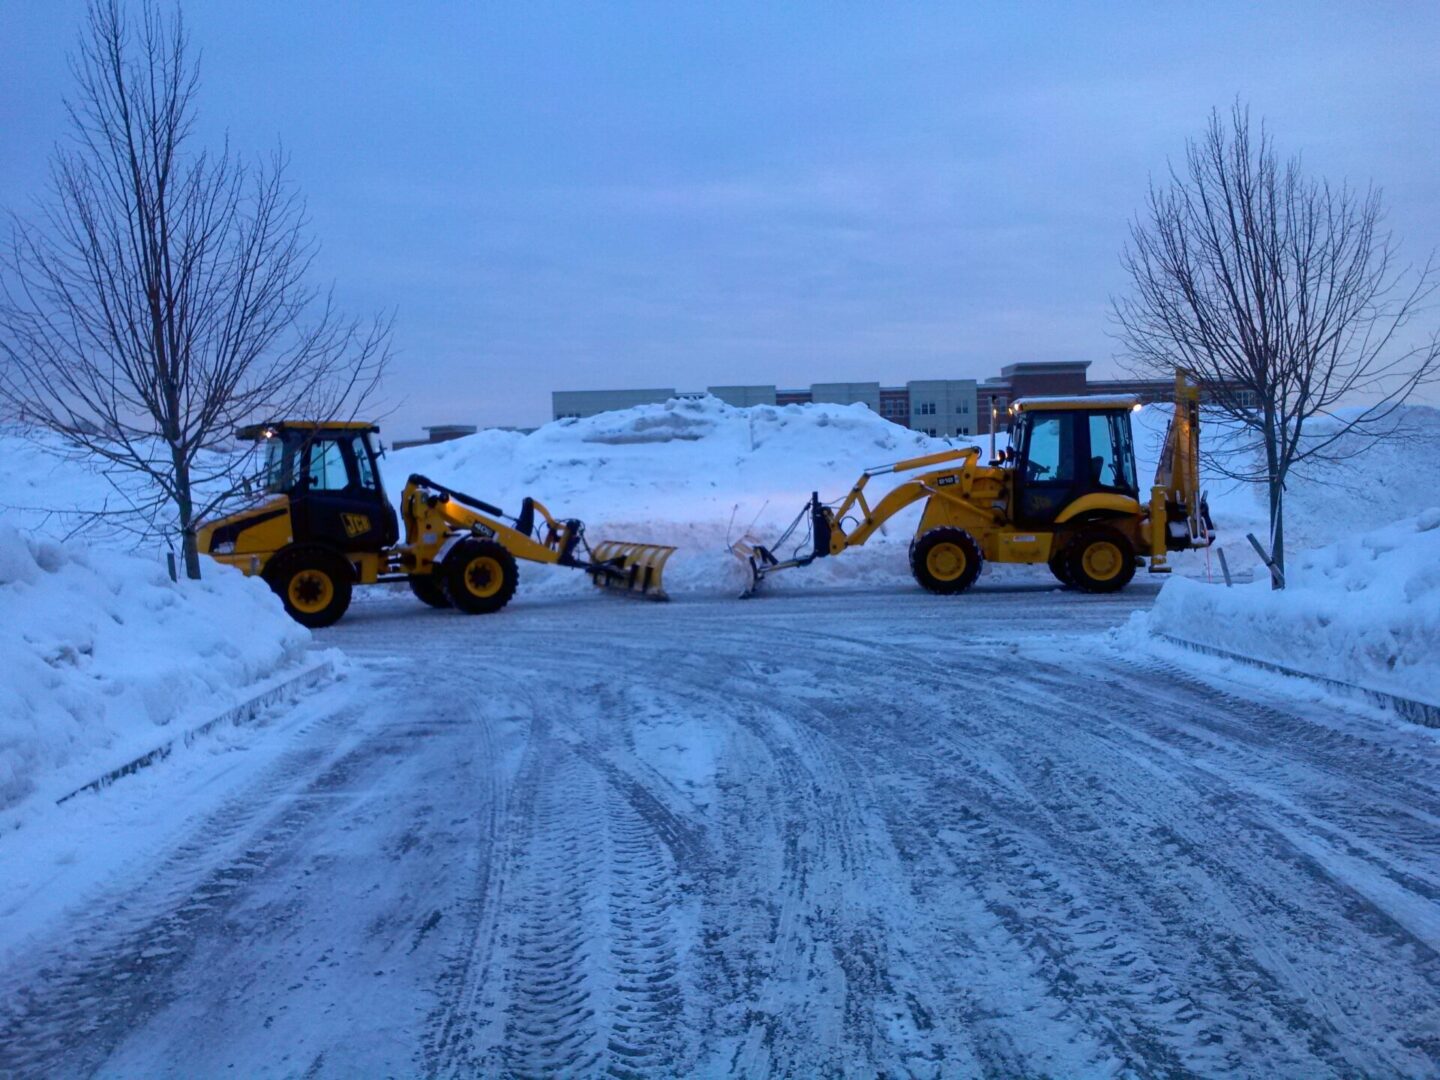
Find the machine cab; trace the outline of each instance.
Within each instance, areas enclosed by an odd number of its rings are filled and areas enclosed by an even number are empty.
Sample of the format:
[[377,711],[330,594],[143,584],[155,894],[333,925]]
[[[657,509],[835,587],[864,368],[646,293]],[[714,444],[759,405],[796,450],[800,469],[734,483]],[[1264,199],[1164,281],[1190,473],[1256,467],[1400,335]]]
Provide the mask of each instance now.
[[1014,403],[1016,418],[1011,430],[1015,521],[1019,526],[1041,528],[1051,526],[1067,507],[1081,497],[1094,494],[1110,494],[1139,500],[1130,413],[1138,406],[1138,398],[1126,395],[1109,397],[1029,398]]
[[251,429],[264,445],[263,489],[269,494],[289,496],[292,531],[297,542],[324,542],[346,552],[378,551],[398,541],[397,514],[384,494],[371,435],[379,429],[369,423],[334,423],[324,424],[282,423]]

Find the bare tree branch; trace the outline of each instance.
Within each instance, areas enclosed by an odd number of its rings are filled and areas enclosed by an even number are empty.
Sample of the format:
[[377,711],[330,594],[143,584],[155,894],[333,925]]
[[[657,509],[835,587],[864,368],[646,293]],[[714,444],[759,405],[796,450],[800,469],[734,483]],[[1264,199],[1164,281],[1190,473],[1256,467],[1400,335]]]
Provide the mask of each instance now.
[[33,222],[12,215],[10,243],[0,256],[0,403],[80,453],[142,478],[155,496],[148,515],[156,529],[182,536],[187,574],[199,577],[194,525],[234,492],[244,461],[198,466],[200,453],[246,422],[287,416],[319,420],[353,415],[377,390],[389,357],[390,320],[352,321],[338,314],[331,296],[306,283],[317,249],[305,236],[304,203],[287,180],[284,153],[250,166],[224,145],[217,152],[193,145],[199,76],[180,11],[164,15],[152,0],[142,0],[138,19],[130,19],[119,0],[93,0],[72,67],[78,91],[66,104],[72,139],[53,154],[50,199]]

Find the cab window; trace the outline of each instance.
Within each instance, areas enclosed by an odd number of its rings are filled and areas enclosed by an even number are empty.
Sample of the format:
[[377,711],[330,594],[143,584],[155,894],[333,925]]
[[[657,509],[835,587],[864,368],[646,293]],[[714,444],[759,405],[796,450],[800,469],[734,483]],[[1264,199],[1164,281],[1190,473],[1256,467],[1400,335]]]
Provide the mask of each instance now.
[[265,445],[264,489],[267,493],[276,494],[288,493],[294,485],[294,464],[295,458],[294,447],[282,437],[269,437]]
[[1074,478],[1073,431],[1073,415],[1066,413],[1031,413],[1024,465],[1024,479],[1031,482],[1052,483],[1071,483]]
[[1126,414],[1092,414],[1089,419],[1090,457],[1090,482],[1092,486],[1115,488],[1133,492],[1136,488],[1129,426]]
[[340,491],[349,486],[349,478],[341,442],[331,439],[320,439],[311,444],[308,457],[307,486],[311,491]]
[[357,467],[360,487],[367,490],[377,490],[377,485],[371,458],[365,440],[363,436],[356,436],[351,443],[352,451]]

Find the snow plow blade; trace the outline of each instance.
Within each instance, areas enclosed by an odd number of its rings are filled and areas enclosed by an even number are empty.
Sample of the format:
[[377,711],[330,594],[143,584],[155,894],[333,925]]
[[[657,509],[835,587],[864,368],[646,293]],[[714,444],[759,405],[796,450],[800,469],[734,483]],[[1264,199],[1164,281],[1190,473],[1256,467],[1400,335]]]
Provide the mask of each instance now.
[[776,561],[769,551],[752,536],[747,534],[729,545],[729,551],[741,564],[745,574],[743,589],[738,598],[745,599],[755,596],[768,566],[774,565]]
[[663,572],[666,564],[676,548],[672,546],[604,540],[597,543],[592,550],[592,561],[589,571],[596,586],[656,600],[669,600],[663,585]]

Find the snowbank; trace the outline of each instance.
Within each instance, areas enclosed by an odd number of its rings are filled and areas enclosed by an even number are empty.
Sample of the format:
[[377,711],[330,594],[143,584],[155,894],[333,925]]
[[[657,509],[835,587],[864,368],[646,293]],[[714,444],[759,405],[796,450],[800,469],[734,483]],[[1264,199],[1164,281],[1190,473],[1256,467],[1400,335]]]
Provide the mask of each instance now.
[[[1354,434],[1341,437],[1326,449],[1327,460],[1304,464],[1291,473],[1286,492],[1285,523],[1288,549],[1293,552],[1328,545],[1341,535],[1351,535],[1411,516],[1419,508],[1440,505],[1440,409],[1415,405],[1398,410],[1393,419],[1400,433],[1394,439],[1377,443]],[[1202,468],[1202,484],[1207,490],[1213,517],[1230,566],[1241,577],[1269,578],[1245,538],[1248,531],[1263,539],[1270,533],[1265,488],[1227,480]],[[1142,487],[1151,481],[1171,406],[1160,404],[1145,407],[1135,417],[1137,456]],[[1204,551],[1179,554],[1173,558],[1177,572],[1188,576],[1207,577],[1206,555]],[[1209,418],[1202,418],[1202,448],[1219,452],[1224,446],[1222,427]],[[1307,437],[1320,442],[1332,438],[1339,420],[1318,416],[1307,425]],[[1207,573],[1218,581],[1221,573],[1212,556]],[[1223,454],[1236,467],[1241,467],[1243,454]]]
[[1183,579],[1168,581],[1151,612],[1132,617],[1147,629],[1352,683],[1440,704],[1440,506],[1412,518],[1320,549],[1297,553],[1288,560],[1286,590],[1272,592],[1267,579],[1231,589]]
[[[842,497],[865,468],[975,442],[935,439],[886,421],[862,405],[807,405],[735,407],[710,397],[641,406],[584,419],[556,421],[528,435],[491,430],[440,445],[411,448],[390,454],[385,463],[385,484],[396,497],[409,474],[417,472],[516,512],[526,494],[541,500],[557,516],[584,519],[592,541],[605,538],[672,544],[679,548],[665,570],[670,592],[736,592],[743,575],[728,551],[728,540],[750,530],[767,544],[777,538],[815,489],[826,499]],[[844,581],[881,583],[910,582],[906,551],[920,512],[918,505],[894,519],[884,534],[862,549],[774,579],[775,587],[811,587]],[[521,564],[522,594],[577,589],[575,572]],[[866,491],[871,503],[905,477],[876,476]]]
[[166,725],[205,718],[235,702],[246,687],[297,661],[308,645],[309,633],[286,617],[279,602],[262,583],[233,572],[215,572],[200,582],[171,583],[165,568],[154,561],[88,546],[33,539],[8,526],[0,526],[0,665],[6,674],[0,684],[0,813],[37,791],[58,795],[147,750],[166,738]]

